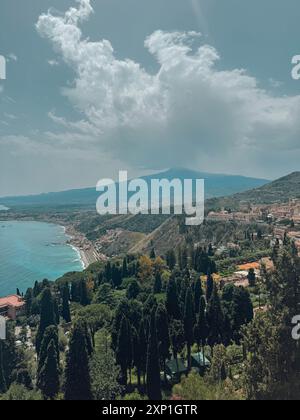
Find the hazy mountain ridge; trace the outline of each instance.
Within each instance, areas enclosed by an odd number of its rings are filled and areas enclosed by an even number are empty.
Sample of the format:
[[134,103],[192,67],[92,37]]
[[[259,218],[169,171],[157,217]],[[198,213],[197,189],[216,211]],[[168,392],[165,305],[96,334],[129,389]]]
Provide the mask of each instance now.
[[[147,176],[141,178],[145,180],[149,187],[152,179],[166,179],[170,180],[177,178],[182,180],[187,179],[205,179],[205,188],[206,198],[219,197],[230,195],[265,185],[268,181],[264,179],[252,178],[236,175],[228,175],[199,172],[180,168],[176,168],[163,172]],[[55,192],[37,195],[13,197],[6,197],[0,198],[0,203],[12,208],[17,207],[41,207],[45,206],[52,207],[63,207],[94,208],[99,194],[95,188],[86,188],[82,189],[75,189],[59,192]]]

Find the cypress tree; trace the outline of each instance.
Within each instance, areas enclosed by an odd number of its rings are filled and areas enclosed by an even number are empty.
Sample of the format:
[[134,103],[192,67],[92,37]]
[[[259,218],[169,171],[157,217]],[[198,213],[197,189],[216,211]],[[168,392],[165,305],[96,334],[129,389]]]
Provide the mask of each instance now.
[[221,381],[225,381],[227,378],[227,374],[226,370],[225,363],[223,362],[221,367],[220,378]]
[[145,323],[144,319],[142,319],[138,334],[138,348],[139,362],[139,366],[140,374],[143,375],[143,384],[145,385],[146,365],[147,360],[146,359],[145,355],[147,354],[147,342],[145,328]]
[[47,356],[44,365],[41,369],[37,386],[41,389],[44,398],[54,399],[57,394],[58,394],[60,381],[59,380],[59,374],[58,357],[54,340],[51,340],[48,346],[47,351]]
[[4,373],[3,364],[3,343],[0,339],[0,394],[3,393],[5,393],[7,390],[6,382]]
[[74,302],[80,302],[80,282],[78,281],[73,281],[71,284],[71,301]]
[[151,315],[150,330],[148,346],[147,359],[147,394],[150,400],[162,400],[161,387],[160,370],[158,348],[156,323],[155,310],[153,310]]
[[156,249],[152,248],[150,254],[150,258],[153,260],[155,260],[156,256],[155,250]]
[[204,349],[208,335],[208,327],[206,313],[206,301],[204,296],[202,296],[200,300],[199,311],[197,322],[195,329],[195,337],[198,347],[198,351],[200,354],[200,346],[202,349],[203,359],[204,361]]
[[121,385],[126,386],[128,378],[127,375],[127,371],[129,364],[130,355],[128,351],[129,347],[129,341],[130,341],[128,329],[128,322],[125,316],[123,316],[120,326],[120,331],[119,331],[117,347],[116,354],[116,359],[117,363],[120,367],[121,371],[121,376],[120,381]]
[[88,355],[86,341],[86,335],[83,326],[80,324],[76,323],[71,334],[69,345],[69,349],[66,360],[65,377],[65,400],[91,400],[92,398],[91,386]]
[[37,375],[38,379],[41,371],[45,363],[47,357],[47,353],[50,342],[53,341],[55,345],[55,348],[57,356],[57,362],[59,366],[59,346],[58,333],[57,326],[52,325],[46,328],[41,345],[38,361]]
[[133,350],[133,333],[132,329],[133,329],[129,320],[127,320],[127,367],[128,367],[130,382],[130,386],[132,383],[132,376],[133,358],[134,357]]
[[255,270],[252,268],[250,268],[248,274],[247,278],[248,278],[249,283],[249,287],[255,287],[256,283],[256,277]]
[[159,304],[156,313],[156,318],[157,334],[159,353],[161,365],[165,374],[166,374],[166,359],[168,359],[170,355],[170,340],[169,331],[168,318],[166,310],[164,304]]
[[133,358],[132,356],[133,362],[133,366],[135,366],[136,367],[138,383],[138,388],[140,391],[141,385],[141,378],[140,361],[140,357],[141,357],[139,349],[139,336],[137,330],[133,326],[132,331],[132,350]]
[[41,293],[41,289],[40,285],[38,281],[36,281],[34,285],[33,292],[33,296],[36,297]]
[[166,303],[166,307],[168,314],[169,317],[175,319],[179,320],[181,319],[181,315],[178,296],[177,292],[177,288],[175,280],[171,278],[168,284],[167,291]]
[[80,282],[80,304],[83,306],[87,306],[90,302],[88,295],[87,287],[86,282],[83,278]]
[[214,285],[214,281],[210,271],[209,271],[207,275],[207,281],[206,296],[207,302],[209,302],[213,292]]
[[176,264],[176,255],[173,249],[172,249],[167,252],[166,259],[167,264],[170,270],[173,270],[175,268]]
[[69,287],[68,283],[66,283],[63,288],[62,293],[62,316],[66,323],[70,323],[71,321],[70,307],[69,302],[70,298]]
[[58,303],[56,298],[53,298],[53,305],[54,309],[55,321],[56,325],[59,325],[60,321],[60,317]]
[[208,250],[208,255],[209,257],[213,257],[214,255],[213,247],[212,244],[210,244]]
[[207,307],[207,317],[209,328],[208,343],[212,349],[217,344],[221,344],[222,342],[224,322],[224,315],[222,307],[220,298],[216,284],[214,283],[213,292]]
[[200,278],[199,277],[196,281],[194,291],[194,295],[195,311],[198,315],[199,312],[200,306],[200,300],[203,295],[203,292]]
[[46,288],[42,293],[41,302],[41,309],[40,322],[36,338],[36,346],[37,354],[39,354],[43,337],[45,332],[46,328],[52,325],[56,325],[56,322],[54,310],[54,304],[52,295],[50,289]]
[[28,288],[25,294],[25,301],[26,305],[25,309],[26,311],[26,315],[28,318],[31,314],[31,310],[33,299],[33,290],[32,288]]
[[115,352],[117,350],[119,334],[122,320],[125,315],[126,318],[126,314],[130,313],[129,301],[125,298],[120,301],[120,302],[116,310],[116,315],[115,313],[114,321],[112,327],[112,334],[111,332],[112,338],[112,347]]
[[122,278],[124,278],[128,277],[128,269],[127,260],[126,256],[123,260],[122,274]]
[[155,281],[153,291],[154,294],[158,294],[161,293],[162,289],[162,282],[161,275],[158,271],[155,276]]
[[191,368],[191,346],[193,345],[194,339],[194,328],[195,320],[194,303],[193,301],[191,288],[189,287],[186,292],[185,304],[184,313],[184,321],[185,337],[187,348],[188,369],[190,370]]
[[181,266],[182,268],[180,269],[186,269],[188,266],[188,252],[187,247],[183,247],[181,254]]

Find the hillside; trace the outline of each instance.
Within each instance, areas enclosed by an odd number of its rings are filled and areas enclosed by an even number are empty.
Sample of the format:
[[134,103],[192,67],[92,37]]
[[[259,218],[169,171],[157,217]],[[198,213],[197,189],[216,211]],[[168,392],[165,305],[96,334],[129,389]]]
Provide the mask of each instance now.
[[[170,180],[177,178],[182,180],[187,179],[205,179],[205,186],[206,198],[219,197],[230,195],[251,189],[259,187],[269,182],[264,179],[251,178],[235,175],[231,175],[213,174],[188,170],[180,169],[171,169],[165,172],[142,177],[147,183],[149,187],[152,179],[166,179]],[[27,208],[30,207],[39,208],[43,211],[43,207],[52,208],[63,208],[66,210],[75,209],[94,209],[99,194],[94,187],[93,188],[78,189],[60,192],[56,192],[38,195],[18,197],[12,197],[0,198],[0,204],[4,205],[13,209]]]
[[[232,235],[240,229],[237,225],[216,223],[213,227],[207,224],[196,228],[188,229],[182,229],[182,220],[178,217],[163,215],[139,215],[101,216],[97,215],[94,209],[80,210],[74,210],[71,205],[69,209],[62,209],[58,211],[50,206],[41,213],[40,209],[28,207],[26,211],[20,210],[9,212],[3,212],[2,218],[19,218],[25,220],[38,220],[74,226],[77,231],[83,234],[98,247],[101,253],[111,256],[129,252],[136,253],[148,252],[154,246],[158,253],[164,253],[171,247],[181,245],[187,233],[195,241],[203,242],[204,238],[213,242],[222,242],[228,232]],[[258,204],[280,202],[284,203],[290,199],[300,197],[300,172],[296,172],[261,187],[227,197],[220,197],[206,200],[206,211],[212,208],[228,207],[234,209],[245,203]],[[186,172],[182,170],[181,175],[188,178],[196,173]],[[212,180],[220,179],[218,175],[211,175],[210,185],[215,185]],[[172,177],[179,172],[168,171],[168,175]],[[234,183],[231,178],[231,187]]]
[[250,203],[251,204],[263,204],[284,203],[292,199],[300,198],[300,172],[294,172],[290,174],[260,187],[236,194],[229,197],[224,197],[208,200],[207,204],[207,208],[218,207],[239,207],[240,204]]

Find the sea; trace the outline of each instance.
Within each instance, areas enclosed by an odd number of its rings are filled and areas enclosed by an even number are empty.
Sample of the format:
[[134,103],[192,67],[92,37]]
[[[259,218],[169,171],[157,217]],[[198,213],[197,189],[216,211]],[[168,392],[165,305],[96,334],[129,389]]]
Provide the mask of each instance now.
[[33,286],[36,281],[40,281],[44,279],[55,280],[67,272],[83,270],[83,264],[81,260],[79,252],[74,248],[67,244],[68,239],[64,227],[52,224],[39,222],[7,221],[1,221],[1,212],[0,214],[0,297],[3,296],[16,293],[16,288],[25,293],[28,288]]

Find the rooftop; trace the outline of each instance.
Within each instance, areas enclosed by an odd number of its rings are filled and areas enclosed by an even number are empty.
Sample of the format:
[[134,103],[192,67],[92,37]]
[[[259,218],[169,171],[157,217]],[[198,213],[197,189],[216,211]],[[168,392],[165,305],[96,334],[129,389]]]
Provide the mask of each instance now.
[[25,303],[23,299],[19,296],[17,295],[11,295],[4,297],[0,298],[0,308],[3,307],[8,306],[12,306],[16,308],[22,307]]

